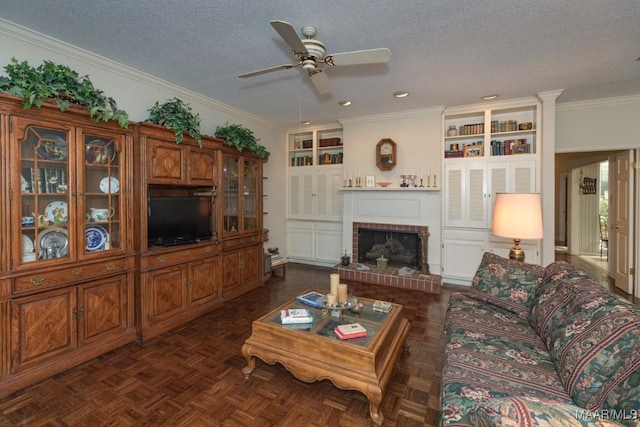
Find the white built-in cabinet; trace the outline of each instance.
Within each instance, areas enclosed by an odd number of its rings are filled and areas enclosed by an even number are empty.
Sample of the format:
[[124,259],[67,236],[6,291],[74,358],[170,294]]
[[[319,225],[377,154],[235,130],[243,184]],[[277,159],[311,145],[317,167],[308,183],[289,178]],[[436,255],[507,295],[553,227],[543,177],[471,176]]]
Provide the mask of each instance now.
[[330,128],[288,134],[288,152],[289,164],[287,174],[287,257],[289,261],[329,266],[335,265],[339,260],[342,250],[342,197],[341,190],[343,183],[342,152],[342,129]]
[[[540,109],[537,100],[533,98],[523,100],[479,106],[448,108],[443,112],[443,219],[442,242],[442,271],[443,281],[455,284],[470,284],[484,253],[488,251],[507,257],[513,240],[496,237],[491,234],[493,207],[496,192],[532,193],[539,191],[539,148],[538,126],[540,122]],[[540,242],[523,240],[520,245],[525,251],[526,262],[540,263]],[[519,129],[521,123],[531,123],[531,129]]]

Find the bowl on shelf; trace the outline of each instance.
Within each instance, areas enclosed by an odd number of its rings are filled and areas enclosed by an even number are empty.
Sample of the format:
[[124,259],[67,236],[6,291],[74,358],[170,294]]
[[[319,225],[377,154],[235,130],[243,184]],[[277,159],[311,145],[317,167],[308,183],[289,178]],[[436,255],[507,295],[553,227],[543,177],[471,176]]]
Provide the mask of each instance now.
[[268,250],[268,252],[272,254],[278,253],[279,248],[277,247],[270,247],[266,249]]
[[532,123],[530,122],[519,123],[519,130],[531,130],[532,128]]
[[389,186],[391,183],[392,182],[388,182],[382,181],[383,182],[378,182],[378,184],[379,186],[384,188]]

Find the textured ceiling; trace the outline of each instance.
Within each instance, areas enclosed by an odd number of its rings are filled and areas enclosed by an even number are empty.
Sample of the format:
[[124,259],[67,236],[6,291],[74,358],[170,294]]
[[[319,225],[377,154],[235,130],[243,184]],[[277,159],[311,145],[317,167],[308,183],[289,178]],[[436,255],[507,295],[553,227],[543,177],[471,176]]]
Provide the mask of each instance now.
[[[640,94],[640,23],[640,0],[450,0],[430,1],[408,0],[317,0],[302,1],[280,0],[60,0],[0,0],[0,14],[2,18],[171,82],[286,127],[296,127],[301,119],[324,123],[345,118],[440,106],[479,103],[482,95],[498,93],[501,99],[518,98],[549,90],[565,89],[558,102],[565,102]],[[295,68],[242,80],[237,75],[294,61],[289,49],[268,22],[272,20],[289,21],[297,30],[306,24],[318,27],[317,39],[323,42],[330,53],[386,47],[393,53],[388,63],[337,67],[326,70],[334,90],[330,95],[318,96],[304,71]],[[394,99],[391,94],[399,89],[411,92],[406,99]],[[348,108],[337,105],[343,98],[354,101]]]

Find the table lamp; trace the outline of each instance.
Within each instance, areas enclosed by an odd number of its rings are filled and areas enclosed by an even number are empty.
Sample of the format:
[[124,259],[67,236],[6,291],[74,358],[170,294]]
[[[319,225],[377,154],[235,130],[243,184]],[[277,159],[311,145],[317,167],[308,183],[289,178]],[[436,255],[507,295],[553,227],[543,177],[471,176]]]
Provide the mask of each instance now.
[[493,215],[493,223],[492,234],[496,236],[512,238],[514,242],[514,246],[510,249],[509,258],[513,260],[524,261],[525,257],[524,250],[519,246],[521,239],[542,239],[543,233],[541,207],[541,199],[539,193],[496,193]]

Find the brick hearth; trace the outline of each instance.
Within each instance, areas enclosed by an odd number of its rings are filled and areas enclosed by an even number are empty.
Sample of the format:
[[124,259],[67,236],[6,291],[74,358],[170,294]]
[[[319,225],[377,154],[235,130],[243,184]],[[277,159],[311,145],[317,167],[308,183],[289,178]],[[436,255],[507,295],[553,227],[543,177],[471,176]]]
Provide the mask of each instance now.
[[347,266],[339,264],[334,267],[334,271],[340,275],[341,280],[383,285],[387,286],[420,291],[430,293],[440,293],[441,280],[441,276],[424,274],[419,272],[414,273],[410,276],[400,276],[398,273],[398,268],[390,267],[381,270],[374,266],[370,265],[365,265],[370,269],[366,270],[360,270],[356,267],[361,264],[352,263]]

